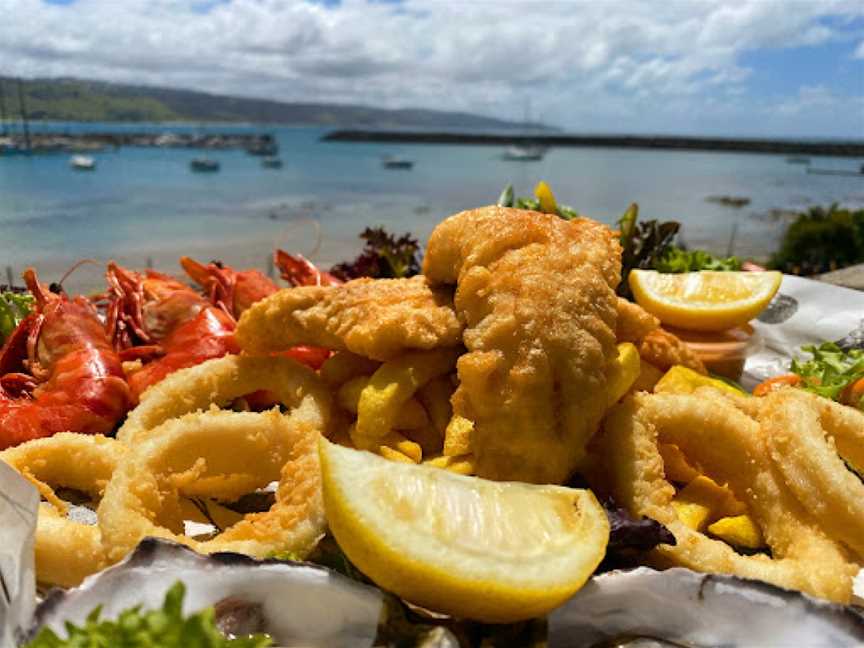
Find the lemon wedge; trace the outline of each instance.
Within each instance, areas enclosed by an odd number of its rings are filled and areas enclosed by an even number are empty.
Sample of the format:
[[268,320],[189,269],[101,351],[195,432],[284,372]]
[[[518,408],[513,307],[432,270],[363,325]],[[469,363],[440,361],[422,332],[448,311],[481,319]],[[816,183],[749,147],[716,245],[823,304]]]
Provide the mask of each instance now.
[[635,269],[629,274],[629,284],[638,304],[666,324],[693,331],[720,331],[744,324],[758,315],[768,304],[779,289],[783,275],[778,272],[731,272],[705,271],[676,274],[664,274],[656,271]]
[[604,557],[610,529],[605,512],[590,491],[560,487],[489,481],[427,466],[391,462],[370,453],[335,445],[322,438],[319,444],[327,519],[334,537],[351,562],[377,584],[411,602],[434,611],[492,623],[507,623],[545,615],[580,589]]
[[654,393],[667,393],[690,394],[700,387],[706,386],[732,393],[739,396],[747,396],[746,393],[721,380],[703,375],[687,367],[676,365],[669,369],[654,386]]

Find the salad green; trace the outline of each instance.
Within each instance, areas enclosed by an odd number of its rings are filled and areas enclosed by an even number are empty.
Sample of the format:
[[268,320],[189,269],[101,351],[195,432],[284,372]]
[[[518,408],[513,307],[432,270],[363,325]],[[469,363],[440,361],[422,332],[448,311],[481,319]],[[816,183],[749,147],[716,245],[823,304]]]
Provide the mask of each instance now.
[[67,622],[66,627],[68,639],[60,639],[56,633],[44,627],[32,642],[26,644],[25,648],[262,648],[272,645],[272,640],[267,635],[255,635],[243,638],[229,639],[220,633],[216,626],[213,607],[183,618],[182,605],[186,587],[179,581],[166,592],[162,610],[143,611],[137,606],[122,612],[116,621],[100,620],[101,606],[93,610],[82,627]]
[[504,207],[511,207],[555,214],[567,220],[571,220],[579,216],[578,212],[570,206],[558,204],[545,182],[540,182],[535,189],[535,196],[527,197],[515,197],[513,186],[509,183],[499,196],[496,205]]
[[28,315],[32,308],[34,300],[32,296],[27,292],[21,292],[8,290],[4,290],[0,292],[0,346],[4,343],[6,339],[18,325],[22,319]]
[[[853,349],[845,352],[834,342],[826,342],[819,345],[803,346],[801,350],[812,355],[812,359],[804,361],[794,359],[790,370],[802,378],[801,388],[834,400],[839,400],[848,387],[864,377],[864,349]],[[847,403],[864,410],[864,397],[859,397],[858,402]]]
[[742,266],[741,260],[734,256],[723,258],[718,258],[703,250],[688,250],[672,245],[665,250],[654,262],[654,269],[664,273],[683,273],[703,270],[720,271],[740,271]]

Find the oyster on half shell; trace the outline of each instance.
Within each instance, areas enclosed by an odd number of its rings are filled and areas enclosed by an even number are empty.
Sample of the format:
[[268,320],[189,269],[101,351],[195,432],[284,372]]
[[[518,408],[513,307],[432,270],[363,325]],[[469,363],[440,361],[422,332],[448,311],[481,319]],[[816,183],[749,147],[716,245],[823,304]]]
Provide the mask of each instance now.
[[216,608],[217,622],[224,632],[237,635],[265,632],[280,646],[322,646],[341,648],[372,646],[382,611],[382,594],[376,589],[362,585],[328,569],[310,564],[268,560],[258,561],[235,553],[217,553],[205,557],[181,545],[151,538],[145,540],[122,562],[88,578],[77,588],[52,591],[36,610],[31,637],[42,627],[51,627],[60,637],[65,637],[64,622],[69,621],[80,626],[95,606],[102,605],[102,618],[114,619],[124,610],[140,604],[145,608],[161,608],[166,591],[179,580],[185,584],[184,615],[212,606]]
[[627,571],[612,571],[592,578],[581,591],[549,616],[549,648],[657,648],[666,646],[744,648],[756,646],[797,646],[835,648],[864,645],[864,617],[858,609],[821,601],[800,593],[782,589],[765,583],[730,576],[704,574],[681,568],[658,571],[645,567]]

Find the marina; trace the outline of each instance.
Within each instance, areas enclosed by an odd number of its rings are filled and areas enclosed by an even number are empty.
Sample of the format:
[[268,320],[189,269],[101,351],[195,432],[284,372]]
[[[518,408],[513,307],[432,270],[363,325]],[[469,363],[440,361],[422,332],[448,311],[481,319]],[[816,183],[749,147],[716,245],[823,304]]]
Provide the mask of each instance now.
[[261,155],[260,151],[267,151],[267,155],[275,155],[279,150],[272,133],[208,133],[185,132],[181,133],[135,132],[95,132],[83,134],[48,132],[31,132],[29,128],[26,135],[22,132],[0,136],[0,157],[12,155],[84,152],[96,152],[124,147],[218,150],[243,150],[255,155]]

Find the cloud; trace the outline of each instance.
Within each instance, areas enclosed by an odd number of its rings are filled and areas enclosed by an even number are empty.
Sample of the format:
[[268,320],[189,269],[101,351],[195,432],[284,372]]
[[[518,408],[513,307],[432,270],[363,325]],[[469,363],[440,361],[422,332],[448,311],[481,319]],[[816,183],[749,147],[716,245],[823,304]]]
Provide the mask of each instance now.
[[[816,46],[841,36],[842,22],[864,14],[864,7],[856,0],[827,0],[817,3],[774,0],[702,1],[587,0],[578,2],[455,2],[440,0],[405,0],[398,4],[349,0],[334,4],[278,0],[237,0],[214,2],[171,0],[81,0],[62,7],[39,0],[0,0],[0,15],[14,18],[0,21],[0,72],[32,76],[77,76],[124,82],[157,84],[292,101],[329,101],[473,111],[519,120],[526,97],[531,97],[537,117],[575,129],[673,129],[701,113],[708,119],[720,96],[734,97],[743,112],[750,93],[745,88],[752,71],[741,62],[745,53],[766,48]],[[855,56],[864,57],[864,42]]]

